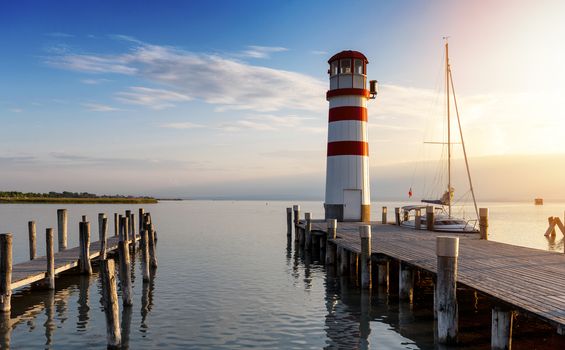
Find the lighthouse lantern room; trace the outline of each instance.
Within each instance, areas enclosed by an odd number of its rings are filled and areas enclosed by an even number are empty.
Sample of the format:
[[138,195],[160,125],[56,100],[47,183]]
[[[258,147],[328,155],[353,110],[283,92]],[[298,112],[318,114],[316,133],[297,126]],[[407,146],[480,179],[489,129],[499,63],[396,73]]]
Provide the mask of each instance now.
[[330,89],[326,92],[329,103],[328,135],[325,206],[325,218],[341,221],[355,221],[370,222],[370,200],[367,116],[367,102],[369,98],[374,98],[376,94],[376,81],[371,81],[371,91],[366,89],[367,81],[366,68],[368,61],[364,55],[357,51],[343,51],[329,58]]

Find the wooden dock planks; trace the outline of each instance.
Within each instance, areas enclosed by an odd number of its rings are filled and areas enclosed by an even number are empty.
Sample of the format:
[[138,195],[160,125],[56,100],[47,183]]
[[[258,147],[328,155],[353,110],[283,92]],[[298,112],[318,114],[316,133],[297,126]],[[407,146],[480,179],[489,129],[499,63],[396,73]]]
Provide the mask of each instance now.
[[[436,273],[437,265],[436,251],[436,236],[455,235],[460,237],[458,283],[474,289],[511,305],[518,310],[533,314],[556,326],[565,326],[565,254],[545,251],[478,239],[478,234],[453,234],[437,232],[411,230],[393,225],[372,224],[372,254],[384,256],[402,261],[421,269]],[[360,242],[358,227],[363,223],[339,223],[335,243],[354,252],[360,253]],[[327,225],[323,222],[312,221],[312,229],[315,234],[325,234]]]
[[[47,267],[46,256],[40,256],[35,259],[13,265],[12,270],[12,277],[11,288],[15,289],[43,280],[46,276],[46,269]],[[80,247],[76,247],[55,253],[55,274],[69,270],[78,266]],[[100,253],[100,241],[90,244],[90,259],[98,257]],[[107,252],[117,249],[119,238],[115,236],[107,238]],[[136,241],[139,240],[139,235],[136,235]]]

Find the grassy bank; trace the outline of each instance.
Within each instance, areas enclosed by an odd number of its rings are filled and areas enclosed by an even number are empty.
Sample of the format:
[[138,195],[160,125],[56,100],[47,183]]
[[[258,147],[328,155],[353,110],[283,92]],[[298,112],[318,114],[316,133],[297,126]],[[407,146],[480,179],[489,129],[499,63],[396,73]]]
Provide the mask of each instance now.
[[57,198],[35,197],[16,198],[4,197],[0,197],[0,204],[5,203],[34,203],[55,204],[59,203],[72,204],[138,204],[148,204],[159,203],[155,198],[126,198],[118,197],[114,198],[110,197],[88,198]]

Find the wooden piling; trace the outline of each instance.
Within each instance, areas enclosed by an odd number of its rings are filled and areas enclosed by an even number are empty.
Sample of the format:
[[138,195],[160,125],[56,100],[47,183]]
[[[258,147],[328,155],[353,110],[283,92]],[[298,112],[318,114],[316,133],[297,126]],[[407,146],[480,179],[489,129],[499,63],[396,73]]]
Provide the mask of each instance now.
[[140,235],[144,227],[143,223],[144,221],[144,215],[145,213],[144,208],[139,208],[138,213],[139,218],[138,219],[139,223],[138,228]]
[[436,239],[437,271],[437,277],[435,295],[436,299],[435,306],[438,320],[437,324],[438,342],[442,344],[456,344],[458,333],[458,309],[456,291],[456,287],[458,268],[458,261],[459,241],[459,237],[439,236]]
[[47,262],[46,271],[46,285],[48,289],[53,290],[55,289],[55,262],[54,257],[53,234],[53,228],[46,228],[46,264]]
[[349,251],[349,275],[351,279],[356,281],[358,277],[358,256],[357,252]]
[[12,270],[12,233],[4,233],[0,235],[0,312],[9,313],[11,309],[11,296],[12,292],[11,288]]
[[100,251],[99,260],[106,260],[107,251],[107,238],[108,224],[106,216],[104,215],[102,219],[101,227],[99,227],[100,245]]
[[57,210],[58,232],[58,251],[62,251],[66,249],[67,247],[67,232],[68,222],[67,209],[59,209]]
[[119,234],[119,218],[117,213],[114,213],[114,236],[118,236]]
[[480,238],[484,240],[488,240],[488,229],[489,213],[489,209],[487,208],[479,208],[479,222],[480,234]]
[[415,212],[415,229],[420,230],[421,228],[421,211],[420,209],[416,209]]
[[87,215],[82,215],[82,222],[87,222],[88,220],[88,219]]
[[378,286],[387,289],[388,287],[388,265],[389,267],[388,261],[383,261],[377,265],[378,267],[377,275],[378,281],[377,279]]
[[287,223],[287,236],[289,236],[289,238],[292,234],[292,209],[293,208],[289,207],[287,209],[286,207]]
[[337,219],[327,219],[327,227],[326,250],[326,257],[325,255],[327,265],[333,265],[336,263],[337,247],[335,243],[331,241],[336,239],[337,227]]
[[501,307],[494,307],[492,310],[491,337],[491,349],[496,350],[506,350],[511,349],[512,339],[512,328],[513,324],[514,312],[500,308]]
[[90,222],[79,222],[79,233],[80,253],[79,262],[81,275],[82,274],[92,275],[92,268],[90,260]]
[[400,261],[399,276],[399,299],[402,300],[412,301],[413,295],[414,277],[412,268],[408,266],[404,263]]
[[339,271],[340,276],[347,276],[349,272],[349,264],[350,260],[349,253],[344,247],[340,247],[338,248],[339,260],[339,268],[338,273]]
[[305,250],[310,251],[312,244],[311,224],[311,213],[307,212],[308,213],[305,213]]
[[152,268],[156,268],[158,264],[157,263],[156,250],[156,246],[154,237],[154,228],[153,224],[150,224],[149,227],[148,235],[149,251],[150,265]]
[[395,224],[399,226],[400,224],[400,207],[395,207]]
[[382,208],[382,218],[381,220],[382,224],[387,224],[387,208],[388,207],[384,206]]
[[118,234],[119,240],[124,240],[124,226],[123,217],[122,215],[118,215]]
[[29,252],[30,260],[34,260],[36,257],[36,225],[35,221],[29,221],[28,224],[29,247]]
[[141,231],[141,241],[140,245],[141,251],[141,266],[143,277],[143,282],[150,282],[150,265],[149,267],[150,261],[149,255],[148,234],[148,229],[146,228]]
[[130,246],[132,250],[134,255],[135,255],[137,241],[136,237],[135,224],[135,214],[131,213],[130,215],[129,222],[130,229],[129,234],[130,242]]
[[295,230],[295,241],[299,241],[300,240],[299,233],[298,225],[300,217],[300,206],[298,205],[293,205],[293,214],[294,212],[293,218]]
[[[371,225],[362,225],[359,227],[359,231],[361,242],[361,253],[360,257],[361,277],[361,288],[366,289],[371,289],[372,285],[372,272],[371,249]],[[383,215],[387,214],[386,213],[386,207],[382,207],[385,212]]]
[[129,232],[129,218],[127,215],[122,218],[123,232],[124,237],[124,241],[128,243],[128,245],[130,244],[131,240],[131,238]]
[[434,230],[434,211],[433,206],[427,206],[426,209],[426,220],[427,230],[432,231]]
[[99,235],[99,241],[102,241],[102,237],[103,219],[107,216],[103,213],[99,213],[98,215],[98,219]]
[[105,314],[106,322],[107,344],[109,348],[119,348],[121,344],[121,334],[119,316],[119,308],[117,298],[117,290],[115,276],[115,265],[114,260],[102,260],[100,263],[100,276],[102,288],[102,300]]
[[122,293],[122,302],[123,306],[129,306],[133,305],[132,300],[132,293],[131,270],[131,262],[129,252],[129,245],[126,240],[121,240],[118,242],[119,262],[119,272],[120,282]]

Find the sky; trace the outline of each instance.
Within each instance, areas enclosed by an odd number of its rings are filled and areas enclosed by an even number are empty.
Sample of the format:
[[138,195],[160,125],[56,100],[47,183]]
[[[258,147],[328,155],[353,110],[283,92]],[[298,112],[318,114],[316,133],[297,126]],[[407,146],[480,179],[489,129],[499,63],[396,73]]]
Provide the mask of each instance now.
[[351,1],[22,1],[0,2],[0,33],[3,49],[0,58],[0,189],[27,191],[85,191],[103,194],[120,193],[189,198],[301,198],[323,199],[327,135],[327,59],[343,49],[361,50],[369,59],[368,78],[379,80],[379,97],[369,102],[369,134],[372,199],[404,198],[410,185],[418,195],[424,178],[417,170],[438,157],[438,148],[423,146],[423,141],[437,141],[443,137],[443,36],[449,36],[450,59],[466,143],[479,197],[504,200],[529,199],[532,195],[565,200],[565,187],[561,184],[565,169],[565,114],[563,107],[565,72],[565,2],[557,0],[524,1],[514,0],[449,1],[445,0]]

